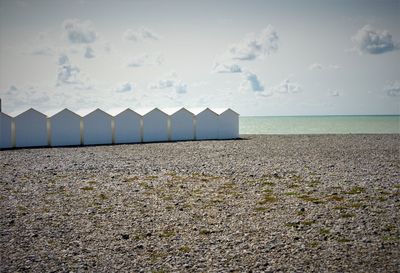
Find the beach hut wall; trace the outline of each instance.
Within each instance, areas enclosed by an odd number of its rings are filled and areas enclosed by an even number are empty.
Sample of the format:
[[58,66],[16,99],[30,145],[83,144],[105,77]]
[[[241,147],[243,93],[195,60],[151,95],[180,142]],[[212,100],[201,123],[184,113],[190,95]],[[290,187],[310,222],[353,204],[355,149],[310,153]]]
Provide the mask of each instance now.
[[226,110],[220,113],[219,114],[218,118],[219,126],[219,139],[234,139],[239,138],[239,114],[230,109],[226,109]]
[[15,117],[15,143],[16,147],[33,147],[48,146],[47,120],[47,116],[31,108]]
[[115,143],[136,143],[141,142],[141,119],[142,119],[141,115],[130,109],[127,109],[122,112],[114,116],[114,132],[115,136],[114,137]]
[[170,115],[170,134],[171,138],[169,138],[173,141],[184,140],[194,140],[195,129],[194,126],[194,114],[184,108],[181,108],[181,109],[175,112]]
[[73,112],[68,109],[64,109],[50,117],[50,142],[51,146],[66,146],[81,145],[81,127],[80,125],[81,121],[81,117],[77,114]]
[[13,144],[12,135],[12,118],[6,114],[2,112],[0,112],[0,132],[1,130],[0,139],[0,147],[1,149],[12,148]]
[[195,124],[196,130],[195,128],[196,139],[199,140],[214,139],[218,139],[219,135],[218,134],[218,125],[219,127],[218,118],[218,114],[217,114],[208,108],[207,108],[195,115]]
[[96,109],[83,117],[83,144],[85,145],[108,144],[112,144],[112,116],[105,112],[99,109]]
[[152,142],[167,141],[169,140],[168,133],[168,115],[162,111],[157,108],[155,108],[143,115],[143,142]]
[[68,109],[57,112],[46,112],[50,118],[32,108],[13,118],[1,112],[0,126],[1,130],[0,137],[0,148],[25,147],[90,145],[119,143],[160,142],[167,141],[221,139],[232,139],[239,138],[239,114],[228,108],[223,109],[197,108],[144,109],[136,111],[120,108],[108,113],[99,109],[88,109],[75,113]]

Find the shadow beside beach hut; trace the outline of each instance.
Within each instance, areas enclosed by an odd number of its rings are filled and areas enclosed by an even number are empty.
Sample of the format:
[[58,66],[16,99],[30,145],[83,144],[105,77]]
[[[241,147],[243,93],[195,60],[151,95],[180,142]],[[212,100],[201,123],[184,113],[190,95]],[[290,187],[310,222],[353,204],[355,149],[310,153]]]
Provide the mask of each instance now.
[[159,109],[155,108],[149,112],[144,111],[138,112],[143,114],[143,142],[151,142],[168,141],[168,115]]
[[51,146],[66,146],[81,145],[81,132],[80,127],[81,117],[77,114],[73,112],[68,109],[65,109],[55,114],[50,117],[50,140]]
[[48,146],[47,122],[47,118],[44,114],[39,112],[36,110],[31,108],[15,117],[15,141],[16,147],[33,147]]
[[129,143],[136,143],[141,142],[141,115],[130,109],[127,109],[114,116],[114,129],[115,134],[114,139],[116,144]]
[[229,108],[224,108],[226,109],[211,109],[219,115],[218,118],[219,126],[218,124],[219,132],[219,139],[234,139],[239,138],[239,114]]
[[0,148],[4,149],[8,148],[12,148],[13,144],[12,137],[12,118],[8,115],[2,112],[0,112],[0,129],[1,133],[0,138]]
[[105,112],[99,109],[96,109],[83,117],[83,141],[84,145],[108,144],[112,144],[112,116]]
[[190,111],[192,112],[196,115],[195,118],[195,128],[196,140],[217,139],[218,139],[218,116],[215,112],[208,108],[205,109],[201,111],[197,110]]

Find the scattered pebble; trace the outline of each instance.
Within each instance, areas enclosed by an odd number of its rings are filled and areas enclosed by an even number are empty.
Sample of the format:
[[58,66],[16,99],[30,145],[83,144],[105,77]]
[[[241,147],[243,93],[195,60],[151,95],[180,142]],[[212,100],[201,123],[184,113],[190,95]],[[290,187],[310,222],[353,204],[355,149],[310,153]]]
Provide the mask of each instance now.
[[399,134],[387,135],[246,135],[240,140],[157,143],[107,146],[9,150],[0,152],[0,249],[0,272],[75,272],[80,271],[103,272],[384,272],[399,272],[400,266],[400,167]]

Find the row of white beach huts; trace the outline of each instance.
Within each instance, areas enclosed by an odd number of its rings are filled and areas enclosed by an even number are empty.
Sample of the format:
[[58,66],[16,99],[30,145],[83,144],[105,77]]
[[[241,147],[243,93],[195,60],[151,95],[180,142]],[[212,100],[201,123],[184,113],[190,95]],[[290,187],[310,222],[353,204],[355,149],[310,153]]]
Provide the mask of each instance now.
[[64,146],[112,144],[192,140],[221,139],[234,139],[239,137],[239,114],[230,109],[212,109],[208,108],[198,109],[154,109],[134,111],[128,108],[122,111],[105,111],[98,109],[85,113],[76,113],[67,109],[58,112],[53,115],[46,115],[32,108],[14,117],[0,112],[0,144],[2,149],[23,147]]

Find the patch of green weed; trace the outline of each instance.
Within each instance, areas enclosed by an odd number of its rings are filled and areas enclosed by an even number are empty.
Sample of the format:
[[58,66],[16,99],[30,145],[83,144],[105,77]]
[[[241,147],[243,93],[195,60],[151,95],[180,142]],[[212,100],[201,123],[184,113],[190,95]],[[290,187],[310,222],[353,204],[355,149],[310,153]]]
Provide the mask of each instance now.
[[356,186],[354,187],[349,190],[344,192],[346,194],[354,195],[355,194],[360,194],[364,192],[366,190],[362,187]]
[[179,249],[179,251],[185,253],[189,253],[191,250],[192,249],[188,246],[181,246]]
[[288,185],[288,188],[297,188],[301,186],[297,183],[292,183]]
[[345,199],[341,196],[339,196],[335,194],[331,195],[326,198],[331,201],[333,201],[340,202],[344,200]]
[[302,195],[297,197],[305,201],[311,202],[315,204],[319,204],[324,203],[324,201],[318,198],[307,195]]
[[319,246],[319,243],[315,241],[307,243],[307,246],[313,248],[315,248]]
[[173,230],[168,229],[163,231],[162,231],[159,236],[159,237],[164,238],[168,238],[173,236],[177,233]]
[[264,194],[264,195],[260,201],[259,200],[258,204],[263,205],[269,203],[273,203],[278,201],[278,198],[271,194]]
[[289,227],[293,227],[298,228],[300,224],[300,222],[288,222],[290,223],[285,223],[285,226]]
[[358,202],[354,202],[350,203],[350,206],[353,208],[365,208],[366,206],[365,204]]
[[201,229],[199,232],[200,235],[210,235],[212,232],[209,230],[205,229]]
[[355,217],[355,214],[349,213],[344,213],[340,215],[342,218],[351,218]]
[[316,221],[314,220],[306,220],[301,222],[302,225],[309,226],[316,223]]
[[302,182],[303,180],[303,178],[299,175],[294,175],[290,178],[294,181],[297,182]]
[[321,183],[321,181],[316,179],[312,180],[307,184],[311,187],[316,187],[320,185]]
[[288,196],[296,196],[299,194],[296,192],[285,192],[284,194]]
[[276,185],[275,183],[267,180],[261,180],[261,184],[264,186],[271,186],[272,187]]
[[154,180],[158,178],[158,176],[154,175],[150,175],[144,178],[147,180]]
[[385,241],[398,241],[400,240],[400,236],[384,236],[383,239]]
[[351,240],[341,237],[340,237],[336,239],[337,242],[342,243],[346,243],[351,242]]
[[326,235],[330,234],[330,230],[326,228],[321,228],[319,232],[321,235]]
[[108,198],[108,196],[103,193],[102,192],[99,196],[100,199],[103,200],[107,200]]
[[263,207],[256,207],[254,210],[258,212],[264,212],[268,210],[267,208]]
[[131,176],[123,178],[123,182],[133,182],[138,180],[138,176]]

